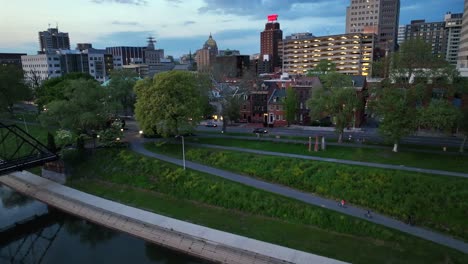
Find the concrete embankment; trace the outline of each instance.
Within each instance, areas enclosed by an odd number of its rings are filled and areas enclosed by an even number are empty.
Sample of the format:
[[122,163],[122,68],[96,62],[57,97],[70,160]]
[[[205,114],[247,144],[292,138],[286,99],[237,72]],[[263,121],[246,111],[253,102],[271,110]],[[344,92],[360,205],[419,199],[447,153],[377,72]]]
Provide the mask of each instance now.
[[32,174],[27,172],[18,172],[0,177],[0,183],[10,187],[19,192],[69,213],[110,228],[121,231],[160,245],[188,254],[215,262],[243,264],[252,263],[302,263],[307,264],[314,263],[327,264],[343,262],[280,246],[192,224],[131,207],[78,191]]

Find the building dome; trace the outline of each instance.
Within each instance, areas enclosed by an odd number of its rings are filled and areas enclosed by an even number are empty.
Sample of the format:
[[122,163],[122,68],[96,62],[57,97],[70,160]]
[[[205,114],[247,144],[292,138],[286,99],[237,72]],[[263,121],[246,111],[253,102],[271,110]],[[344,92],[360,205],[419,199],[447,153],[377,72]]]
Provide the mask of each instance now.
[[213,39],[211,33],[207,41],[205,42],[204,47],[206,49],[216,49],[217,51],[217,44],[215,40]]

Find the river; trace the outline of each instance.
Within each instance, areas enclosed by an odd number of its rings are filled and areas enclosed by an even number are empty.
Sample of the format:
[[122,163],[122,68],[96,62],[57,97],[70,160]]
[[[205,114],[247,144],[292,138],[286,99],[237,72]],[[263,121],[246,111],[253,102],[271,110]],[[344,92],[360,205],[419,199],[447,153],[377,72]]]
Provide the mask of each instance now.
[[[199,264],[208,262],[151,244],[143,240],[89,222],[49,207],[42,203],[20,194],[0,184],[0,233],[0,259],[0,263],[35,263],[60,264],[65,263],[69,264],[96,263],[139,263],[174,264]],[[18,228],[6,230],[17,222],[27,219],[31,221]],[[41,216],[34,219],[34,215]]]

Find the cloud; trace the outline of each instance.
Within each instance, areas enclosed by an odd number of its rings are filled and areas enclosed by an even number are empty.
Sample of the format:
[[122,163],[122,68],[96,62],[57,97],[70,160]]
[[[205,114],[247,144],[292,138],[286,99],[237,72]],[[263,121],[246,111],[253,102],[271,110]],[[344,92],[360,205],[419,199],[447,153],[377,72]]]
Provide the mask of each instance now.
[[181,0],[167,0],[165,1],[171,4],[176,5],[176,6],[183,3],[183,1]]
[[194,24],[197,22],[193,21],[186,21],[182,24],[185,26],[192,25],[190,24]]
[[113,26],[114,25],[129,26],[135,26],[139,25],[139,23],[135,21],[112,21]]
[[103,47],[124,46],[133,46],[142,47],[147,45],[146,41],[146,37],[158,35],[153,31],[123,31],[119,32],[115,32],[107,34],[101,36],[97,39],[93,41],[93,46],[100,47],[105,48]]
[[147,5],[148,2],[145,0],[92,0],[90,1],[98,4],[109,3],[127,4],[132,5],[136,5],[138,6],[143,5]]
[[[198,13],[219,13],[243,16],[264,17],[268,14],[272,13],[276,13],[280,14],[280,17],[291,19],[308,15],[310,16],[314,14],[332,16],[338,12],[340,13],[345,12],[345,7],[342,0],[289,0],[285,1],[277,0],[239,0],[235,1],[229,0],[204,0],[204,5],[198,9]],[[323,12],[323,10],[327,10],[327,12]]]

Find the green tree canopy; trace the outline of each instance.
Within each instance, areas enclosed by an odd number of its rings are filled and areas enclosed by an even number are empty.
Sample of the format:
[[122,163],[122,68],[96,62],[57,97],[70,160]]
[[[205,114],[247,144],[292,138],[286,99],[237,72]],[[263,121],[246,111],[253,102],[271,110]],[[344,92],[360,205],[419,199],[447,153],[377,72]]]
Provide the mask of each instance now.
[[398,144],[402,137],[409,135],[415,130],[416,124],[417,113],[412,105],[414,105],[415,99],[406,89],[398,89],[386,86],[381,90],[378,96],[378,101],[375,107],[375,111],[380,118],[379,132],[389,141],[394,143],[393,151],[398,152]]
[[444,99],[433,99],[427,107],[420,107],[418,110],[418,125],[422,127],[445,131],[452,129],[455,126],[462,115],[459,109],[456,108],[453,104],[448,101]]
[[136,72],[128,69],[122,69],[120,70],[113,70],[110,75],[110,80],[109,84],[107,88],[111,97],[112,101],[114,101],[118,107],[115,111],[123,110],[124,114],[127,115],[133,111],[135,102],[135,96],[133,90],[138,78]]
[[36,90],[35,99],[36,97],[36,104],[38,105],[39,111],[43,110],[45,105],[46,107],[50,102],[60,100],[64,100],[66,99],[64,94],[67,86],[68,87],[71,80],[76,80],[80,79],[87,80],[94,80],[92,76],[88,74],[84,73],[71,73],[64,76],[48,79],[43,82]]
[[31,93],[29,88],[25,85],[24,80],[24,74],[22,70],[15,66],[11,65],[0,65],[0,112],[5,111],[12,113],[13,109],[13,104],[26,99],[30,98]]
[[208,88],[204,76],[189,72],[170,71],[155,75],[153,79],[147,79],[138,81],[135,87],[135,91],[137,98],[135,110],[136,117],[141,127],[147,135],[152,135],[159,134],[164,136],[177,135],[186,132],[192,131],[194,127],[198,124],[202,117],[205,104],[208,100]]
[[360,109],[361,105],[361,101],[358,96],[350,76],[345,75],[335,72],[323,76],[324,82],[324,87],[316,91],[308,102],[309,107],[311,110],[311,116],[315,118],[326,116],[333,116],[335,123],[335,130],[339,136],[339,142],[341,143],[344,130],[353,120],[356,110]]
[[61,92],[61,98],[52,101],[47,104],[47,110],[41,113],[39,117],[42,124],[46,126],[58,126],[61,128],[71,130],[78,134],[87,133],[91,130],[95,130],[102,129],[110,116],[111,102],[107,101],[108,97],[106,91],[94,80],[76,79],[78,80],[66,80],[66,85]]
[[327,75],[325,74],[336,72],[336,65],[334,62],[327,60],[321,60],[312,70],[308,71],[307,75],[310,76],[318,76]]
[[297,93],[296,92],[292,87],[288,87],[286,90],[286,96],[284,102],[286,121],[287,119],[288,126],[293,122],[294,122],[296,116],[298,103]]

